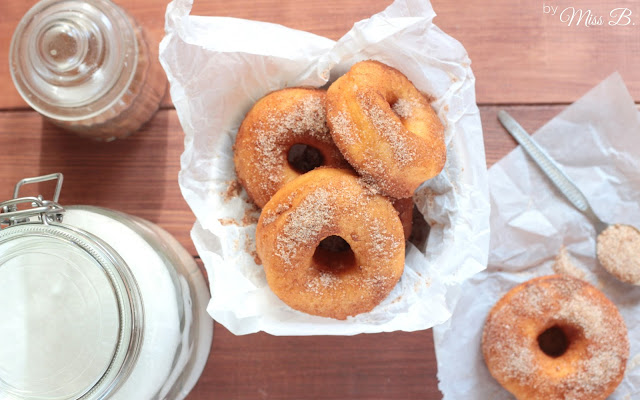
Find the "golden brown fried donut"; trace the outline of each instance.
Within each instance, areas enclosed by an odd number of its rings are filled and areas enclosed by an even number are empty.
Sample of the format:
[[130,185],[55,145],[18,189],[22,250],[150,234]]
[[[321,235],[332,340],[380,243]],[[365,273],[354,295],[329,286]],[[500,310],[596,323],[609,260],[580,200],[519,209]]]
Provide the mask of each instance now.
[[615,305],[600,291],[584,281],[565,275],[552,275],[533,279],[516,286],[500,299],[490,312],[483,331],[482,350],[489,371],[500,384],[520,400],[556,400],[575,399],[604,400],[614,391],[623,378],[629,353],[629,345],[626,326]]
[[[347,168],[348,165],[333,142],[326,123],[325,110],[325,102],[326,94],[323,90],[306,88],[288,88],[273,92],[259,100],[247,114],[239,129],[234,147],[234,161],[238,178],[250,198],[261,208],[280,187],[308,170],[321,165]],[[301,171],[294,168],[288,160],[291,150],[296,145],[308,145],[305,151],[314,155],[316,159],[310,165],[304,166]],[[309,152],[309,147],[318,150]]]
[[[264,207],[257,225],[256,238],[256,248],[264,267],[268,283],[274,293],[292,308],[310,314],[338,319],[342,319],[369,311],[385,299],[401,277],[404,267],[404,241],[402,225],[395,210],[388,199],[360,185],[358,177],[350,171],[331,168],[317,168],[284,185]],[[343,243],[342,248],[330,249],[323,245],[326,239]]]
[[366,181],[376,186],[383,194],[396,198],[410,197],[421,183],[439,174],[446,162],[446,149],[443,125],[427,100],[400,71],[376,61],[364,61],[356,64],[344,75],[336,80],[327,90],[327,120],[336,144],[347,160]]

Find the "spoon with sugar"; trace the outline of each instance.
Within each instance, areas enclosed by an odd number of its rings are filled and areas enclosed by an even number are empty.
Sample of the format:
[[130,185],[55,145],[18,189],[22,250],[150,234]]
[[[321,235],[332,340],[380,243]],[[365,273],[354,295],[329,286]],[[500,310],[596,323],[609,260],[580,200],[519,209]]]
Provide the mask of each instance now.
[[564,196],[568,199],[571,204],[580,211],[592,222],[597,234],[597,257],[601,265],[616,278],[624,282],[640,286],[640,231],[631,225],[623,224],[608,224],[604,222],[594,213],[585,196],[566,174],[558,166],[545,150],[541,148],[516,120],[511,117],[506,111],[502,110],[498,114],[498,119],[506,129],[523,148]]

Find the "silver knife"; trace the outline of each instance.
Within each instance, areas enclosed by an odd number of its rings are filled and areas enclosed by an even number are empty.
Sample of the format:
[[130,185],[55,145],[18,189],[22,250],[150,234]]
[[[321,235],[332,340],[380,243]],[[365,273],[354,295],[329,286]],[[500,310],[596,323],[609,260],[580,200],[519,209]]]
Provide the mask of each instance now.
[[571,203],[575,207],[589,218],[593,223],[597,233],[605,229],[608,225],[595,215],[585,196],[571,179],[566,175],[544,149],[542,149],[519,123],[505,111],[502,110],[498,112],[498,119],[506,129],[522,147],[560,191]]

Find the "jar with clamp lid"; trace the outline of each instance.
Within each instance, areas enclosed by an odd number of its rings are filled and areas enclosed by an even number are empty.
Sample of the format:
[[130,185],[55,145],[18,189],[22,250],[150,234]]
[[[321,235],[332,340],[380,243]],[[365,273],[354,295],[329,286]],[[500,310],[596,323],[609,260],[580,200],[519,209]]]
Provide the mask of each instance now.
[[[208,358],[213,332],[213,323],[205,311],[209,295],[204,279],[193,259],[171,235],[150,222],[108,209],[85,206],[61,207],[58,201],[63,175],[56,174],[22,180],[16,187],[13,199],[0,203],[0,343],[0,399],[80,399],[84,400],[183,399],[198,379]],[[22,184],[57,179],[56,193],[51,201],[38,197],[18,197]]]
[[157,57],[151,56],[142,28],[123,10],[109,0],[42,0],[26,13],[16,28],[11,42],[9,57],[11,74],[16,88],[27,103],[46,118],[63,128],[82,135],[105,141],[127,136],[137,130],[155,114],[166,91],[167,84],[166,77]]

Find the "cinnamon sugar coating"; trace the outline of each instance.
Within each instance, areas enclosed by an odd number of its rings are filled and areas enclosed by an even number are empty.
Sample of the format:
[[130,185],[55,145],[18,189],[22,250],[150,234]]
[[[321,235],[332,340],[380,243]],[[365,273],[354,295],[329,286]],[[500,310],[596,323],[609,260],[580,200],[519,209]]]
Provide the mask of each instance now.
[[635,228],[628,225],[617,224],[610,226],[599,235],[597,241],[597,253],[598,259],[604,268],[618,279],[624,282],[636,285],[640,285],[640,232]]
[[[284,185],[264,207],[256,230],[256,248],[264,267],[269,286],[276,295],[294,309],[311,314],[338,319],[342,319],[369,311],[385,299],[401,277],[404,267],[404,242],[403,228],[397,213],[388,199],[374,193],[360,185],[357,177],[350,171],[331,168],[317,168]],[[340,253],[328,253],[319,248],[320,241],[331,236],[337,236],[345,240],[351,249]]]
[[425,96],[398,70],[376,61],[364,61],[356,64],[344,75],[336,80],[327,90],[327,118],[334,141],[347,160],[366,181],[375,186],[385,195],[395,198],[409,198],[420,184],[440,173],[446,161],[446,148],[444,140],[444,128]]
[[322,158],[322,165],[336,167],[349,168],[347,163],[333,142],[326,122],[325,105],[326,92],[322,90],[307,88],[288,88],[273,92],[259,100],[247,114],[239,129],[234,147],[234,161],[238,179],[256,205],[262,208],[281,186],[301,175],[288,162],[288,152],[293,145],[299,144],[306,145],[318,150]]
[[[629,353],[629,343],[625,324],[615,305],[593,286],[581,280],[565,275],[552,275],[533,279],[516,286],[500,299],[490,312],[485,325],[482,338],[482,351],[491,375],[519,400],[539,399],[558,400],[604,400],[614,391],[623,378]],[[553,356],[544,352],[538,341],[539,336],[551,328],[562,331],[568,344],[562,354]]]

